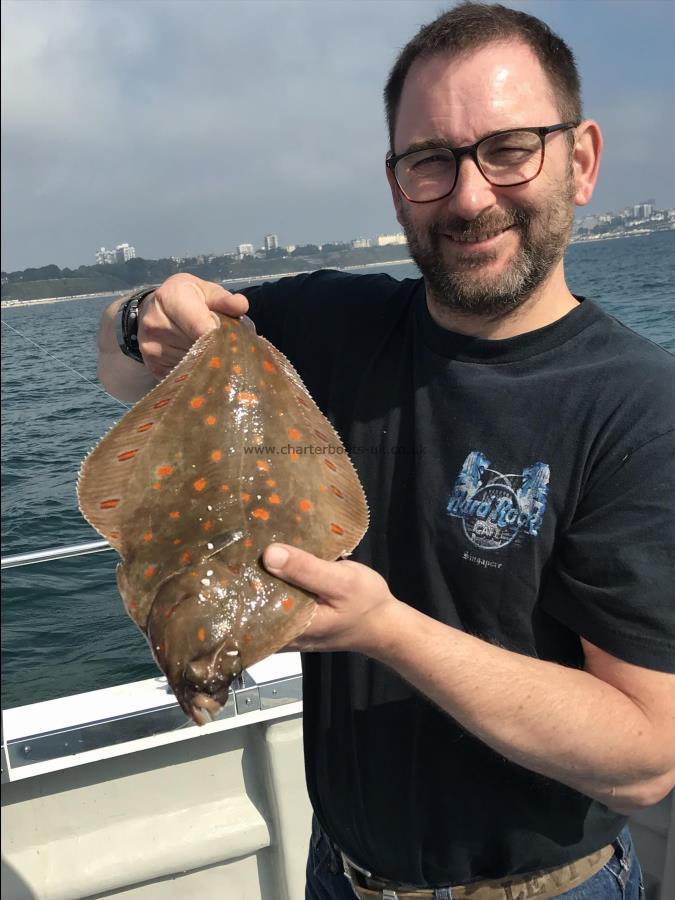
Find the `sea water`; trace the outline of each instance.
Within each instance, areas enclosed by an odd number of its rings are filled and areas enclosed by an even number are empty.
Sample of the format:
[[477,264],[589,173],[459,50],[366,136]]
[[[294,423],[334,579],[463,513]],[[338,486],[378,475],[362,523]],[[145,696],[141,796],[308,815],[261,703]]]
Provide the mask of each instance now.
[[[101,436],[127,410],[124,405],[107,395],[96,380],[96,333],[100,316],[110,297],[3,309],[2,314],[2,493],[2,556],[101,539],[79,515],[74,486],[82,459]],[[157,670],[142,636],[126,615],[116,587],[114,571],[118,556],[110,552],[4,570],[2,578],[2,706],[6,708],[156,676]],[[567,280],[573,292],[594,299],[615,317],[675,354],[675,230],[624,239],[576,244],[569,248],[566,260]],[[396,279],[419,276],[415,265],[381,266]]]

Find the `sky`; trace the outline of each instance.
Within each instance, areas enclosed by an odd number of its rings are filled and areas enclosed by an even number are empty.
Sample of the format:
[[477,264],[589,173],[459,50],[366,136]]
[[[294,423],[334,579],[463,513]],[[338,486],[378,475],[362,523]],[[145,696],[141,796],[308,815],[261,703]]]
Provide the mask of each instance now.
[[[382,164],[387,147],[381,88],[397,53],[419,28],[454,3],[428,0],[2,0],[2,270],[9,271],[55,263],[61,267],[94,264],[96,249],[128,242],[145,258],[221,253],[246,242],[261,246],[265,234],[276,233],[282,245],[339,241],[398,231]],[[675,33],[675,2],[668,0],[506,0],[506,4],[541,17],[572,46],[582,75],[585,114],[601,123],[606,143],[600,179],[587,213],[613,211],[653,197],[659,208],[675,207],[673,86],[672,62]]]

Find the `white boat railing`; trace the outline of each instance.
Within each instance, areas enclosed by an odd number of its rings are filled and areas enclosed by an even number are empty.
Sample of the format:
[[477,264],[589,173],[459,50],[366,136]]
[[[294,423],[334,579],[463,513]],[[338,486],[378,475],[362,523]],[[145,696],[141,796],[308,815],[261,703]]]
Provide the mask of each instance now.
[[111,550],[113,549],[107,541],[102,540],[77,544],[68,546],[6,556],[0,560],[0,569],[4,569],[68,558]]

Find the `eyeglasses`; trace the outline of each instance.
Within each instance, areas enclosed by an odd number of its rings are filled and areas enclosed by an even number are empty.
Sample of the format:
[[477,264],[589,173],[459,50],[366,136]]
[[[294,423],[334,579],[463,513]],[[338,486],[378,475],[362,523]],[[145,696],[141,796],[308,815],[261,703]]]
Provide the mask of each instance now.
[[545,127],[523,128],[492,133],[471,145],[459,148],[433,147],[409,151],[399,155],[389,154],[385,164],[393,173],[400,190],[409,201],[417,203],[430,202],[441,199],[451,194],[457,182],[460,161],[463,156],[470,156],[485,179],[493,186],[508,187],[524,184],[535,179],[542,170],[545,154],[545,139],[548,134],[577,127],[579,123],[563,123]]

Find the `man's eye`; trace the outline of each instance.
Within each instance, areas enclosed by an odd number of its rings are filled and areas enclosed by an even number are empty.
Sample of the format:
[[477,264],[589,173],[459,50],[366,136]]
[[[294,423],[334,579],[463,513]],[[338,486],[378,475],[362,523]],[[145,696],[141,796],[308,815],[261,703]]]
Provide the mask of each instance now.
[[440,154],[436,155],[430,155],[420,159],[414,160],[411,167],[412,171],[421,171],[436,168],[445,168],[448,164],[448,159],[443,155]]

